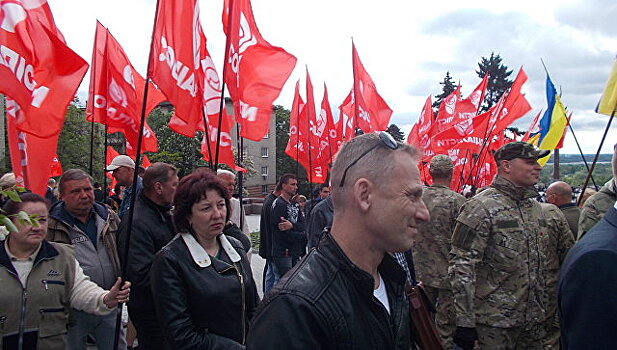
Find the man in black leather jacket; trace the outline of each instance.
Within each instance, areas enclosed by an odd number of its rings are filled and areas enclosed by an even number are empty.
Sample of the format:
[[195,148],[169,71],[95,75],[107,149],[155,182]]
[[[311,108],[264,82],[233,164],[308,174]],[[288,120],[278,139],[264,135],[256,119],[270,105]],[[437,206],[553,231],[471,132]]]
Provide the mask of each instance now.
[[176,168],[166,163],[153,163],[146,171],[143,178],[144,188],[136,199],[131,230],[129,253],[128,257],[124,256],[128,238],[127,231],[130,217],[128,213],[122,219],[118,242],[118,249],[122,266],[126,265],[126,280],[136,281],[131,285],[132,297],[128,305],[129,315],[137,331],[140,348],[156,350],[166,350],[171,349],[165,338],[162,330],[157,321],[151,288],[150,277],[150,270],[156,253],[174,237],[175,231],[170,210],[174,195],[179,182]]
[[[428,211],[422,201],[422,185],[416,163],[416,151],[409,146],[398,143],[383,133],[358,136],[344,145],[338,154],[332,170],[333,200],[335,214],[331,231],[323,236],[317,248],[313,250],[277,284],[265,298],[252,322],[246,349],[397,349],[411,349],[408,303],[404,295],[405,272],[389,253],[410,250],[418,222],[429,220]],[[391,174],[391,181],[380,181],[384,173]]]

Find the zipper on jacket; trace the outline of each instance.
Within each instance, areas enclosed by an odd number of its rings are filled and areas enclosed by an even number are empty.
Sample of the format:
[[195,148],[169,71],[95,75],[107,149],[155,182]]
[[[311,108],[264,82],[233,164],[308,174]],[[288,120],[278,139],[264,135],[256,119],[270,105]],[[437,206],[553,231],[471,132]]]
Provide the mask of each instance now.
[[18,350],[22,350],[23,348],[23,340],[24,326],[26,311],[26,306],[28,295],[26,288],[22,286],[22,305],[20,318],[19,329],[18,346]]
[[3,331],[4,329],[5,323],[8,317],[4,315],[0,316],[0,330]]
[[242,344],[244,345],[246,342],[246,301],[245,288],[244,279],[242,274],[236,263],[234,263],[234,266],[236,270],[239,280],[241,286],[242,302],[241,316],[242,328]]

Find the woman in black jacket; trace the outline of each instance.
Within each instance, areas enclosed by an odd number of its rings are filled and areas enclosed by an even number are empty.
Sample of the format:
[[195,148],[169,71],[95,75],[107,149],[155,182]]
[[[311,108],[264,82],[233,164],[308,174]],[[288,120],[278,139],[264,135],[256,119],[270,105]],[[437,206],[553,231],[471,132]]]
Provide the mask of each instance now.
[[172,347],[177,350],[190,349],[244,349],[249,321],[259,301],[250,266],[241,242],[222,233],[230,214],[226,190],[217,177],[208,169],[199,169],[181,180],[174,198],[174,221],[178,233],[171,242],[159,251],[154,261],[151,272],[152,287],[158,319]]

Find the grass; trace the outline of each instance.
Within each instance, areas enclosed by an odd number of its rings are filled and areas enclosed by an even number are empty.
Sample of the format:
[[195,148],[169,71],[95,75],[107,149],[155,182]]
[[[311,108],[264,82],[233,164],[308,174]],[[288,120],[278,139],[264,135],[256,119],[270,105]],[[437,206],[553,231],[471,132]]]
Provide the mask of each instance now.
[[256,250],[259,250],[260,242],[260,231],[250,232],[251,244],[252,248]]

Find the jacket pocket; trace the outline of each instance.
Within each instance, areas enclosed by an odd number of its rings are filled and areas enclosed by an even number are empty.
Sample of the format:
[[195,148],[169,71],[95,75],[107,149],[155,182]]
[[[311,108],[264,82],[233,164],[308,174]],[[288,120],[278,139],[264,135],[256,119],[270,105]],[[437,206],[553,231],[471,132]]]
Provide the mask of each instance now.
[[57,308],[40,308],[39,312],[41,316],[41,320],[39,326],[39,338],[53,337],[54,336],[65,334],[67,333],[68,313],[64,307],[59,307]]

